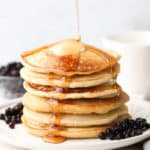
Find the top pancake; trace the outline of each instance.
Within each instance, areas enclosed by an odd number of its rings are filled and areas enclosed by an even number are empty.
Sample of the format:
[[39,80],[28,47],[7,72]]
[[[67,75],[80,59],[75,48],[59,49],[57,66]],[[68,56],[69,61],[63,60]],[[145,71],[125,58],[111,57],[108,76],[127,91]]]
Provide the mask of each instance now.
[[50,45],[44,46],[34,50],[26,52],[21,55],[21,60],[24,65],[28,68],[33,71],[44,73],[53,73],[61,75],[70,76],[80,74],[90,74],[95,72],[99,72],[117,63],[119,57],[115,58],[115,57],[99,49],[86,44],[80,42],[80,41],[73,39],[66,39],[68,40],[63,40]]

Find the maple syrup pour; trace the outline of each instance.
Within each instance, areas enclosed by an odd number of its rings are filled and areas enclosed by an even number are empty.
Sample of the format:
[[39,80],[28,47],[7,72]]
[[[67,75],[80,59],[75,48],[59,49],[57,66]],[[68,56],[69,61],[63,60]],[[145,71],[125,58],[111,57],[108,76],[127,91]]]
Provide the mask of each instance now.
[[53,116],[53,123],[49,125],[48,129],[47,129],[48,131],[48,135],[43,137],[43,140],[46,142],[57,144],[65,141],[66,139],[65,137],[59,136],[60,132],[66,129],[64,127],[60,125],[62,117],[63,116],[59,113],[54,113]]
[[65,84],[66,85],[64,86],[69,88],[69,86],[72,80],[72,78],[68,76],[62,76],[61,79],[62,82],[63,80]]
[[50,125],[48,129],[48,135],[43,137],[43,140],[46,142],[54,143],[55,144],[60,143],[65,141],[67,139],[65,137],[59,136],[60,132],[66,129],[62,126],[51,124]]
[[[48,129],[47,129],[49,133],[47,133],[49,134],[45,136],[42,138],[45,142],[54,143],[52,144],[57,144],[65,141],[67,139],[65,137],[57,136],[55,134],[59,135],[58,134],[60,133],[58,132],[64,130],[64,127],[54,125],[50,125]],[[26,125],[28,125],[28,121],[23,117],[22,116],[23,123]],[[46,128],[48,127],[46,126],[45,126]]]
[[[62,107],[61,103],[65,104],[65,103],[69,103],[69,101],[64,99],[64,95],[63,92],[66,91],[67,93],[68,89],[69,88],[64,88],[56,87],[55,91],[60,94],[59,97],[60,95],[61,102],[59,100],[55,99],[50,99],[49,102],[55,104],[54,107],[54,111],[57,113],[53,113],[53,124],[50,125],[48,129],[49,133],[49,135],[44,137],[43,136],[43,140],[46,142],[54,143],[55,144],[63,142],[67,139],[66,138],[61,136],[58,136],[61,131],[66,129],[62,126],[60,126],[62,117],[62,114],[57,112],[61,112]],[[69,87],[71,81],[72,81],[71,77],[63,76],[62,76],[60,80],[65,81],[65,86],[68,87]]]
[[[62,114],[60,113],[62,109],[62,105],[61,104],[69,103],[69,101],[64,99],[64,95],[63,92],[66,91],[67,93],[68,89],[69,88],[66,88],[56,87],[55,90],[59,95],[61,100],[60,101],[56,99],[49,99],[48,102],[52,104],[54,104],[53,110],[54,112],[52,117],[53,119],[53,123],[49,125],[48,131],[48,135],[43,137],[43,140],[46,142],[52,143],[56,144],[64,142],[66,139],[65,137],[59,136],[58,136],[61,131],[66,129],[62,126],[60,126],[62,117]],[[63,76],[61,76],[60,80],[64,81],[65,87],[69,87],[71,81],[71,77]]]
[[76,0],[76,11],[77,25],[77,37],[78,41],[81,41],[80,26],[80,17],[79,4],[79,0]]
[[56,91],[58,95],[60,100],[64,99],[65,95],[65,93],[69,91],[70,82],[72,81],[71,77],[66,76],[62,76],[60,80],[64,81],[64,85],[61,85],[66,87],[67,88],[57,87],[55,89],[55,93]]
[[[57,113],[62,112],[62,106],[65,104],[71,104],[72,102],[68,99],[62,99],[63,96],[64,98],[64,95],[60,93],[59,97],[60,96],[61,96],[61,99],[50,99],[47,101],[49,105],[50,103],[51,109],[52,111]],[[57,123],[55,122],[59,123],[60,118],[61,120],[61,115],[59,114],[55,114],[53,117],[55,118],[54,122]]]
[[[61,91],[68,92],[70,85],[71,81],[72,83],[72,78],[68,76],[62,76],[61,79],[61,81],[63,81],[65,85],[63,85],[67,88],[60,88],[63,90]],[[62,97],[62,99],[63,99],[63,98]]]
[[62,114],[58,113],[54,113],[52,117],[53,122],[52,120],[53,124],[54,125],[60,125],[61,124]]
[[71,100],[67,99],[60,99],[62,100],[56,99],[50,99],[49,98],[48,103],[56,105],[61,104],[71,104],[72,103]]
[[58,144],[63,142],[67,139],[65,137],[57,136],[44,136],[42,139],[46,142],[56,144]]
[[58,135],[59,135],[61,131],[65,130],[65,127],[60,125],[50,124],[48,128],[49,134]]

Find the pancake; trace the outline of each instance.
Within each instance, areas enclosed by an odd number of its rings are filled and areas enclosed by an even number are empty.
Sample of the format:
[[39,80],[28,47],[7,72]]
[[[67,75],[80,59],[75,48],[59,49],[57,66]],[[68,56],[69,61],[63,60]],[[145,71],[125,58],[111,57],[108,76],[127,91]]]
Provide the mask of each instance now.
[[123,120],[127,118],[130,118],[130,115],[128,114],[121,116],[112,123],[107,125],[94,127],[80,128],[70,128],[72,127],[61,128],[53,127],[51,129],[49,125],[48,127],[46,126],[40,127],[36,124],[34,122],[32,123],[29,121],[24,117],[22,118],[24,126],[30,134],[32,134],[36,136],[44,137],[47,136],[51,136],[52,138],[52,135],[65,137],[66,138],[72,138],[76,139],[83,138],[97,138],[100,133],[104,131],[108,128],[113,126],[113,124]]
[[119,95],[121,90],[120,86],[116,84],[114,85],[112,85],[108,84],[94,87],[88,88],[83,88],[69,89],[65,89],[57,87],[43,86],[29,83],[25,82],[24,83],[24,88],[30,93],[34,95],[56,99],[72,99],[89,98],[106,98],[113,97]]
[[126,106],[124,105],[114,110],[104,114],[89,114],[83,115],[63,114],[59,114],[45,113],[41,113],[33,111],[25,107],[23,111],[23,113],[26,119],[30,120],[39,124],[50,124],[63,126],[72,127],[84,127],[93,126],[104,125],[109,124],[115,120],[120,116],[124,115],[128,113],[128,110]]
[[93,113],[102,114],[106,113],[119,107],[125,103],[129,100],[129,98],[127,94],[123,92],[121,92],[121,94],[122,95],[111,98],[103,99],[96,98],[98,99],[74,99],[73,101],[73,99],[58,101],[56,100],[43,97],[36,96],[29,93],[26,93],[23,97],[22,99],[24,106],[34,111],[41,112],[52,112],[61,113],[80,114],[89,114]]
[[22,78],[27,81],[31,83],[38,84],[38,85],[55,86],[67,88],[89,87],[103,84],[105,83],[114,81],[113,77],[114,78],[116,77],[120,70],[120,68],[119,64],[115,64],[112,68],[109,68],[101,72],[95,73],[88,75],[78,75],[70,77],[66,77],[65,79],[64,75],[62,78],[62,76],[51,73],[47,74],[38,73],[30,70],[31,69],[26,68],[22,68],[20,73]]
[[83,43],[81,41],[73,39],[66,39],[68,40],[63,40],[50,45],[47,45],[31,51],[25,52],[21,55],[21,61],[25,67],[26,67],[33,71],[45,73],[53,73],[61,75],[70,76],[80,74],[90,74],[95,72],[99,72],[117,63],[119,56],[115,58],[115,57],[99,49]]

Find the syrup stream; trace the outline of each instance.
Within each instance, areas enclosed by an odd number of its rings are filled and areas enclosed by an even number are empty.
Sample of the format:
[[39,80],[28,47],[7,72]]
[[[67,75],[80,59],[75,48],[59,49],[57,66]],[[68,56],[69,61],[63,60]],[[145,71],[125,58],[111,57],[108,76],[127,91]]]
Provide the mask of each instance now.
[[80,17],[79,4],[79,0],[77,0],[75,1],[76,5],[76,12],[77,26],[77,38],[80,42],[81,41],[81,37],[80,28]]

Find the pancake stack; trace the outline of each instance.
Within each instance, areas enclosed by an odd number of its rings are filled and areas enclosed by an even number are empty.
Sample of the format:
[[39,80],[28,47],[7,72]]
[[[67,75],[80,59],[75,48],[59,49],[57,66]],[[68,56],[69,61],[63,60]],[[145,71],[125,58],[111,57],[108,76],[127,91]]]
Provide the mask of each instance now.
[[27,91],[23,97],[24,109],[22,119],[24,125],[28,132],[36,136],[42,137],[45,142],[58,143],[62,142],[66,139],[93,138],[97,138],[100,133],[113,126],[113,124],[129,117],[128,110],[125,104],[129,99],[128,95],[122,91],[121,87],[116,83],[116,79],[119,72],[120,67],[118,63],[119,57],[117,53],[107,53],[95,47],[85,44],[78,40],[72,39],[66,39],[68,40],[63,40],[50,45],[44,46],[31,51],[25,52],[21,55],[21,60],[24,66],[24,67],[21,71],[21,75],[24,80],[24,87]]

